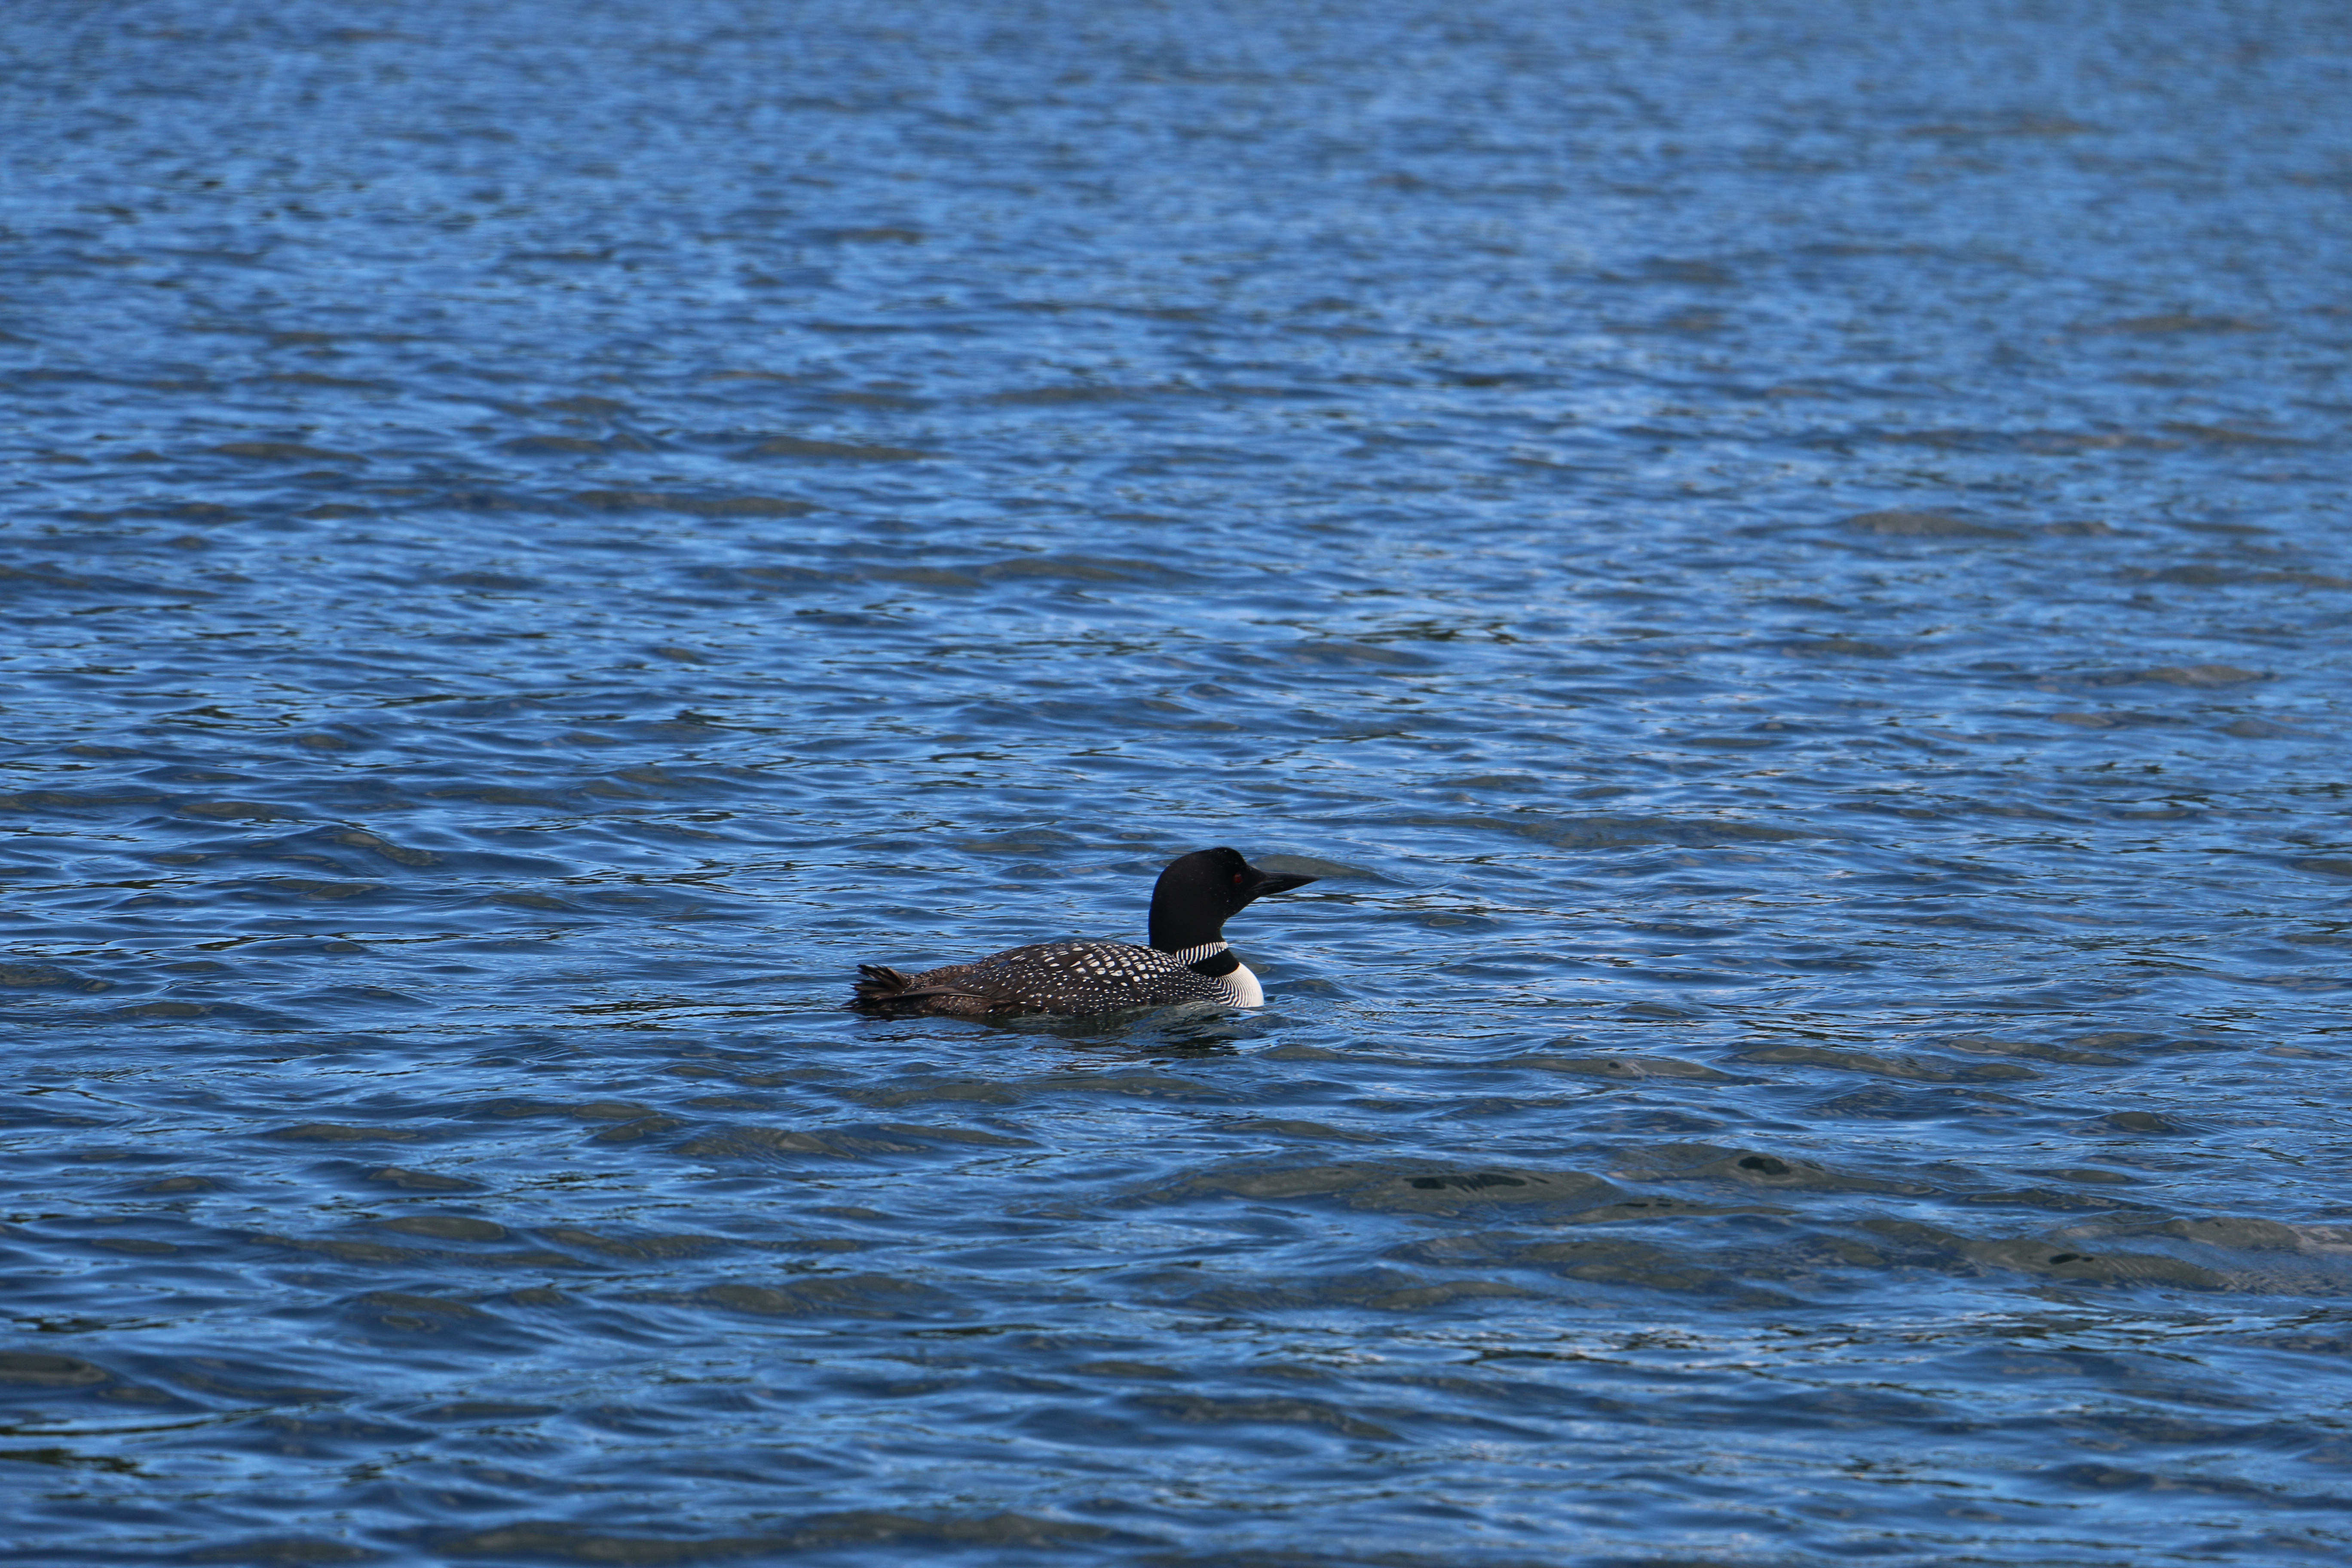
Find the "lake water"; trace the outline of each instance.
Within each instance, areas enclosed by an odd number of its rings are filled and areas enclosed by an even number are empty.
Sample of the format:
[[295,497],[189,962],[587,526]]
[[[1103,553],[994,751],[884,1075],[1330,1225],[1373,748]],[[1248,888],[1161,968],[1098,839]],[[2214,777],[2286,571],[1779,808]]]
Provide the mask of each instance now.
[[[2352,14],[2329,4],[848,4],[19,0],[0,17],[0,195],[7,1099],[0,1560],[34,1564],[818,1563],[1340,1565],[2322,1564],[2352,1556],[2352,1184],[2346,1168],[2352,828],[2347,822]],[[1063,1026],[877,1022],[839,1010],[859,961],[919,968],[1072,933],[1137,937],[1158,867],[1212,844],[1322,879],[1233,922],[1266,1008]]]

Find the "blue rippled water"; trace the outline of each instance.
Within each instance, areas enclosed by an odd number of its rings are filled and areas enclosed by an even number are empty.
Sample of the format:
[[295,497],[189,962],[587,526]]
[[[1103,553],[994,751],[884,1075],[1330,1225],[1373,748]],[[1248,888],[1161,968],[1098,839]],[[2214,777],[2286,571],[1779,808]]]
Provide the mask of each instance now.
[[[2326,4],[1352,4],[21,0],[0,15],[0,308],[6,1095],[0,1559],[25,1563],[1634,1565],[2338,1563],[2352,1553],[2352,1189],[2345,1167],[2352,837],[2347,820],[2352,17]],[[839,1010],[857,962],[921,967],[1070,933],[1139,937],[1150,879],[1172,854],[1217,843],[1322,879],[1234,921],[1266,1009],[1072,1026],[875,1022]]]

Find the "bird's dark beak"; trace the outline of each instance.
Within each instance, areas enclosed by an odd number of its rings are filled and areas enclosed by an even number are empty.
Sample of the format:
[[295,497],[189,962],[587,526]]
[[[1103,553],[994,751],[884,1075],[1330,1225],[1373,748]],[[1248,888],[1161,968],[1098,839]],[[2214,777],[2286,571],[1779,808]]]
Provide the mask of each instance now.
[[1251,866],[1249,871],[1251,879],[1242,886],[1235,905],[1237,909],[1260,897],[1289,891],[1318,880],[1315,877],[1290,873],[1266,872]]

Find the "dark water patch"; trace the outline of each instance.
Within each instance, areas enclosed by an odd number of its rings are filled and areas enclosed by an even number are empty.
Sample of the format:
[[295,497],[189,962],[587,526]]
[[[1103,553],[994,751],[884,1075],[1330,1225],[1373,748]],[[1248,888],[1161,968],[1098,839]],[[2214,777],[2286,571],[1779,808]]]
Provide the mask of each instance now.
[[2004,1269],[2061,1281],[2137,1286],[2162,1285],[2210,1290],[2228,1289],[2228,1280],[2216,1271],[2161,1254],[2077,1250],[2072,1238],[1981,1238],[1958,1235],[1932,1226],[1890,1219],[1865,1222],[1862,1227],[1887,1249],[1890,1257],[1906,1266],[1943,1270]]
[[701,497],[667,492],[606,489],[578,492],[570,498],[576,504],[598,511],[644,510],[681,513],[709,518],[791,518],[818,510],[816,503],[794,499],[755,496]]
[[1741,1049],[1738,1059],[1744,1063],[1763,1066],[1799,1066],[1924,1082],[2031,1080],[2043,1076],[2035,1069],[2012,1062],[1969,1062],[1790,1045],[1762,1045]]
[[787,436],[772,436],[757,441],[744,455],[757,458],[783,458],[808,461],[842,461],[869,463],[901,463],[926,460],[936,454],[908,447],[879,445],[866,445]]
[[1347,1208],[1380,1212],[1458,1214],[1466,1205],[1501,1205],[1571,1211],[1607,1203],[1620,1194],[1606,1180],[1580,1173],[1493,1170],[1391,1170],[1371,1163],[1299,1166],[1248,1167],[1192,1176],[1182,1183],[1133,1194],[1128,1202],[1157,1205],[1220,1197],[1260,1202],[1334,1201]]
[[1946,541],[2008,541],[2021,537],[2015,530],[1976,521],[1948,512],[1933,510],[1890,510],[1859,514],[1846,520],[1843,526],[1853,532],[1883,538]]
[[846,1317],[856,1319],[951,1318],[964,1315],[965,1310],[949,1295],[918,1282],[879,1274],[848,1274],[773,1286],[737,1282],[710,1287],[700,1293],[697,1301],[726,1311],[766,1317]]

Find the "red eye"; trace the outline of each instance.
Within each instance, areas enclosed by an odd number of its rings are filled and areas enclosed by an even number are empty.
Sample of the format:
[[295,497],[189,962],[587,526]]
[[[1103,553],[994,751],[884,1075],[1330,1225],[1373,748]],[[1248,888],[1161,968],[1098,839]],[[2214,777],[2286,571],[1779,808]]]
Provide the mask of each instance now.
[[1237,886],[1241,884],[1243,880],[1243,876],[1237,872],[1233,878],[1234,884]]

